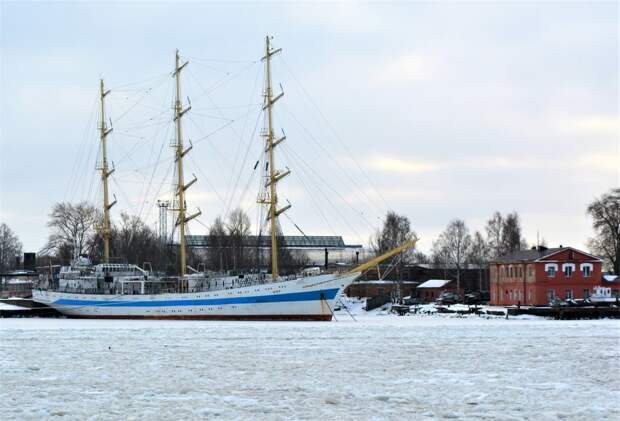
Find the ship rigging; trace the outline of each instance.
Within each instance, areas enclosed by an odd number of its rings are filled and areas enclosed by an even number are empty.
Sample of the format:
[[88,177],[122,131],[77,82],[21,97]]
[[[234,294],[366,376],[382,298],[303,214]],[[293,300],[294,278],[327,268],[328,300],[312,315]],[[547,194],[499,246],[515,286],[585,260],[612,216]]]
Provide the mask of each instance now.
[[276,150],[283,147],[286,135],[276,138],[274,132],[273,105],[284,96],[283,92],[273,96],[271,58],[282,51],[271,46],[271,39],[268,35],[265,40],[264,68],[265,82],[261,111],[265,113],[266,126],[263,132],[264,144],[262,148],[265,166],[257,202],[268,210],[258,225],[268,224],[271,248],[271,273],[254,272],[236,276],[222,273],[192,270],[189,274],[186,239],[188,223],[202,215],[201,209],[188,215],[186,192],[197,180],[195,174],[189,182],[185,181],[184,159],[193,148],[192,141],[186,149],[184,142],[182,120],[192,107],[190,101],[184,108],[181,92],[181,74],[189,62],[181,62],[179,51],[175,51],[173,120],[174,124],[174,199],[171,203],[179,240],[178,255],[178,275],[172,277],[130,264],[115,264],[110,262],[111,217],[110,210],[118,201],[110,202],[108,180],[116,170],[109,167],[107,138],[113,130],[106,123],[105,100],[110,93],[100,80],[100,114],[99,137],[101,148],[100,162],[103,216],[100,232],[103,242],[102,264],[93,265],[87,258],[79,257],[69,266],[62,268],[58,284],[47,285],[33,290],[33,300],[54,307],[66,315],[74,317],[113,318],[270,319],[301,320],[331,320],[333,306],[340,293],[367,269],[399,254],[406,249],[414,246],[417,240],[413,239],[369,261],[343,272],[302,272],[283,276],[280,272],[278,257],[278,237],[282,231],[277,218],[291,207],[290,203],[280,207],[276,184],[291,173],[290,169],[276,169]]

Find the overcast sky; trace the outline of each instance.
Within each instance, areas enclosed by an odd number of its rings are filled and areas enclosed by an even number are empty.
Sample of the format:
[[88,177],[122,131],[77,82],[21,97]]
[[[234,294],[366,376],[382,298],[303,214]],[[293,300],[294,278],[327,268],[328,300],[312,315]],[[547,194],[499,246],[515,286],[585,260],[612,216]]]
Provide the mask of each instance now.
[[259,181],[253,168],[262,148],[259,128],[264,37],[271,33],[275,46],[284,50],[273,62],[275,90],[286,92],[274,109],[276,126],[285,130],[288,140],[278,150],[276,166],[291,168],[292,175],[279,184],[280,201],[293,204],[282,224],[287,234],[298,234],[293,222],[309,235],[343,235],[347,243],[366,243],[388,207],[410,218],[426,252],[451,218],[463,218],[472,231],[482,228],[494,210],[519,212],[527,241],[535,243],[538,230],[549,244],[583,247],[592,230],[584,209],[592,198],[619,184],[618,2],[342,3],[153,3],[149,2],[37,3],[1,2],[1,91],[0,218],[18,234],[26,251],[38,251],[47,238],[46,216],[55,201],[101,200],[95,172],[97,143],[95,104],[100,76],[112,90],[107,103],[114,130],[110,138],[110,155],[117,169],[110,187],[119,199],[113,217],[124,211],[140,215],[155,226],[157,215],[155,201],[170,192],[172,68],[175,48],[190,62],[183,74],[183,97],[193,101],[185,123],[185,135],[195,143],[185,170],[199,177],[188,198],[190,208],[200,207],[204,214],[191,225],[191,233],[199,234],[231,205],[247,208],[256,227],[255,203]]

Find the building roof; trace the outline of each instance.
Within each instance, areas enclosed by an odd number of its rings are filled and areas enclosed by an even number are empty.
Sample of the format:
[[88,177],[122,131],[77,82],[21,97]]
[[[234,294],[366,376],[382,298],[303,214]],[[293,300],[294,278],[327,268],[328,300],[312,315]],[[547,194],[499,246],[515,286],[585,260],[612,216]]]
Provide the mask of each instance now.
[[[324,248],[333,249],[356,248],[361,248],[361,245],[346,245],[341,236],[283,236],[278,239],[288,248]],[[271,240],[269,235],[260,236],[252,235],[246,237],[243,246],[246,247],[257,247],[266,248],[270,247]],[[211,237],[207,235],[187,235],[186,239],[189,247],[211,247]],[[228,236],[223,236],[223,242],[226,243],[231,238]]]
[[513,253],[506,255],[497,257],[492,260],[492,263],[509,263],[525,261],[533,261],[545,258],[564,250],[571,250],[591,257],[596,260],[600,260],[600,258],[571,247],[546,248],[542,247],[536,249],[519,250]]
[[436,279],[433,279],[426,281],[418,286],[417,288],[441,288],[453,281],[450,280]]

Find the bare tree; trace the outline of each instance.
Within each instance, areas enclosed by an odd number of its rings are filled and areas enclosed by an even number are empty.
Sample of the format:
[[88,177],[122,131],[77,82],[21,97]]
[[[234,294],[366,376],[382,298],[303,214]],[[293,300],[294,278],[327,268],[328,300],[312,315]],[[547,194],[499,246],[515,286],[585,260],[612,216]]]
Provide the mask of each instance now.
[[[371,247],[376,254],[382,254],[412,239],[416,235],[412,228],[409,219],[405,216],[399,215],[389,210],[384,221],[382,229],[377,231],[371,241]],[[403,260],[409,261],[413,255],[413,249],[410,249],[402,255]]]
[[497,210],[488,221],[486,227],[487,241],[489,253],[489,257],[496,257],[515,252],[522,248],[527,248],[527,244],[525,240],[522,236],[522,231],[519,217],[516,211],[508,214],[505,217]]
[[209,244],[208,257],[209,267],[214,270],[224,271],[228,267],[228,257],[226,249],[227,243],[226,245],[227,240],[226,229],[222,218],[218,216],[209,229]]
[[246,268],[250,262],[249,261],[249,253],[246,253],[245,246],[247,242],[247,238],[250,233],[251,227],[249,216],[242,209],[238,208],[229,213],[228,223],[226,227],[230,242],[232,262],[232,268],[235,269]]
[[120,226],[114,226],[112,236],[112,250],[114,255],[127,260],[127,262],[141,266],[144,262],[149,262],[153,264],[159,264],[164,257],[161,242],[155,230],[143,222],[138,216],[121,213]]
[[615,274],[620,274],[620,188],[614,188],[600,197],[593,200],[587,207],[587,213],[592,217],[595,236],[588,241],[588,245],[591,252],[601,256],[606,260],[609,267],[613,270]]
[[463,220],[456,219],[451,221],[435,242],[433,248],[438,255],[445,256],[448,264],[456,270],[457,291],[460,295],[460,282],[461,272],[466,262],[467,256],[469,255],[472,242],[471,236]]
[[504,219],[499,211],[496,211],[492,216],[487,222],[486,229],[488,246],[491,257],[497,257],[503,255],[504,253],[502,246],[502,231],[504,223]]
[[16,261],[16,257],[20,255],[22,251],[22,244],[10,228],[4,223],[0,223],[0,273],[15,268]]
[[[287,246],[285,237],[283,234],[279,221],[276,225],[277,233],[276,232],[277,240],[277,249],[279,270],[281,274],[289,274],[294,273],[303,265],[304,257],[304,253],[296,253],[295,256]],[[271,267],[271,250],[268,250],[269,254],[269,267]],[[297,254],[301,260],[296,259]]]
[[66,260],[72,258],[71,254],[85,254],[92,255],[96,245],[96,233],[97,227],[101,225],[101,213],[93,206],[85,201],[74,205],[66,202],[59,202],[54,205],[49,215],[50,219],[47,225],[52,231],[45,246],[42,251],[43,253],[54,254]]
[[519,217],[516,211],[515,212],[507,214],[503,221],[501,243],[502,254],[506,254],[513,253],[521,249],[524,243],[526,244],[522,237]]
[[489,262],[490,258],[490,254],[489,247],[485,239],[482,234],[478,231],[476,231],[473,236],[471,245],[467,259],[469,262],[478,266],[479,274],[479,289],[483,291],[483,267]]
[[[377,255],[384,253],[399,246],[415,237],[415,233],[412,229],[410,221],[406,216],[400,215],[392,211],[388,211],[384,220],[382,229],[377,231],[371,241],[371,247]],[[393,298],[398,302],[402,302],[402,290],[403,266],[414,261],[415,248],[411,248],[399,253],[397,262],[394,268],[396,272],[396,277],[399,281],[399,285]]]
[[412,258],[412,262],[416,263],[417,264],[427,264],[431,263],[431,258],[423,252],[419,250],[417,250],[413,252]]

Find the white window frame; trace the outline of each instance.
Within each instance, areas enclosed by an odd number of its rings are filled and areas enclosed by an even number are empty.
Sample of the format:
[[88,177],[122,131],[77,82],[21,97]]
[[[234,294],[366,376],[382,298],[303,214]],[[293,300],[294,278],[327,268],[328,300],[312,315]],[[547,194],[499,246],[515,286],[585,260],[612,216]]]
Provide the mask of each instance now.
[[[584,277],[590,277],[592,273],[593,269],[593,264],[591,263],[584,263],[580,264],[580,270],[583,274]],[[585,271],[585,270],[587,268],[588,270],[587,275]]]
[[[545,272],[546,272],[548,277],[555,277],[558,271],[558,265],[555,263],[547,263],[549,264],[545,264]],[[554,271],[552,276],[549,272],[549,271],[552,267]]]
[[[562,271],[566,278],[567,277],[572,277],[573,273],[575,273],[575,264],[571,263],[566,263],[562,264]],[[569,268],[571,269],[571,273],[570,275],[566,275],[566,269]]]
[[566,289],[565,292],[565,299],[573,299],[573,290],[571,289]]

